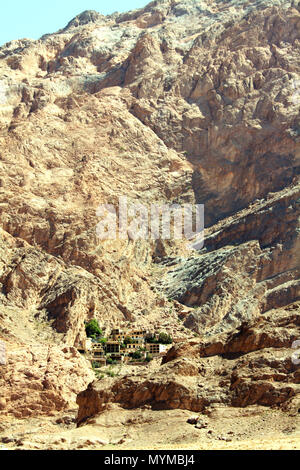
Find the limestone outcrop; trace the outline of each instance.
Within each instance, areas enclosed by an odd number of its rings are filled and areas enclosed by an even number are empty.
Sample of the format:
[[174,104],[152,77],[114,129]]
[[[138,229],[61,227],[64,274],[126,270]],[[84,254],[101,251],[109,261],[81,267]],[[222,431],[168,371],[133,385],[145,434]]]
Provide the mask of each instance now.
[[1,388],[0,411],[0,418],[7,417],[26,418],[39,415],[53,416],[58,412],[75,406],[77,394],[93,380],[94,374],[88,366],[86,359],[80,356],[76,348],[52,346],[47,347],[43,345],[31,344],[30,346],[11,344],[7,350],[7,362],[5,366],[1,366],[0,384]]

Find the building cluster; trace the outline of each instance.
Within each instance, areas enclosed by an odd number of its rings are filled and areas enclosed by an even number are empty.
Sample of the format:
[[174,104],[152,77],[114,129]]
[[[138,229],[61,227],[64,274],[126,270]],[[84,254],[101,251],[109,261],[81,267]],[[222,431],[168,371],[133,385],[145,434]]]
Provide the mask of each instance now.
[[[117,328],[112,330],[106,342],[100,343],[87,338],[85,345],[79,349],[80,352],[85,353],[89,360],[93,363],[97,362],[101,366],[106,365],[109,358],[117,362],[122,363],[134,361],[134,353],[139,351],[142,360],[150,356],[154,357],[162,355],[172,346],[158,343],[159,342],[151,343],[146,341],[150,334],[148,330],[122,330]],[[154,335],[154,339],[158,339],[158,335]]]

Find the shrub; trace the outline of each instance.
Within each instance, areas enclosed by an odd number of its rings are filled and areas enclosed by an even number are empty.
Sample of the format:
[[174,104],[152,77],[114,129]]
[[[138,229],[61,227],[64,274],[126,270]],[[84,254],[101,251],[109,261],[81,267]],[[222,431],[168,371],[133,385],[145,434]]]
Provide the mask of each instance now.
[[153,356],[149,353],[147,353],[145,361],[148,362],[150,362],[153,358]]
[[101,367],[100,366],[100,365],[97,361],[93,361],[92,363],[92,367],[93,369]]
[[140,359],[142,358],[142,354],[141,351],[137,350],[138,351],[133,352],[132,357],[134,359]]
[[110,370],[106,371],[106,374],[110,377],[115,377],[116,375],[117,374],[113,371]]

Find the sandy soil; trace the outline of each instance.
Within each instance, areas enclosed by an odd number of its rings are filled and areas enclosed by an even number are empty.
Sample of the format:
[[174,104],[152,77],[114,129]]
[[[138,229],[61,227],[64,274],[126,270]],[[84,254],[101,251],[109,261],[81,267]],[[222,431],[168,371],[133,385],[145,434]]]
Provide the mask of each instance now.
[[261,407],[237,408],[213,408],[209,410],[207,415],[201,415],[200,419],[204,426],[201,430],[186,421],[191,417],[196,415],[186,410],[168,410],[154,411],[146,407],[138,410],[125,410],[113,405],[111,408],[99,416],[90,420],[88,424],[77,428],[75,422],[76,410],[60,416],[15,421],[5,420],[0,423],[0,449],[59,449],[136,450],[140,449],[149,450],[179,450],[183,449],[198,450],[273,450],[300,449],[300,416],[290,416],[279,411]]

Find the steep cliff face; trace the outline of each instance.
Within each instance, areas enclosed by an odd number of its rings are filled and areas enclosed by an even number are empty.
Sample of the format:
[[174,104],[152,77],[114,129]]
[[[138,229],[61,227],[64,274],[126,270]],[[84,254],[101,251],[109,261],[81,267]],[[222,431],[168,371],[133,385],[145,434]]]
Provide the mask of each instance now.
[[245,210],[209,229],[205,241],[205,253],[200,257],[189,260],[178,260],[176,268],[172,267],[160,281],[160,288],[167,293],[168,297],[173,298],[186,305],[194,307],[193,312],[186,316],[184,324],[200,333],[206,330],[208,335],[215,331],[221,331],[237,326],[243,321],[247,321],[260,316],[271,309],[287,305],[300,299],[299,271],[300,267],[299,222],[300,207],[299,202],[300,191],[299,184],[287,190],[280,191],[262,203]]
[[[299,199],[300,9],[297,2],[234,0],[230,1],[158,0],[140,10],[105,17],[94,11],[83,12],[58,33],[45,35],[39,41],[27,40],[13,41],[0,48],[0,339],[20,348],[0,371],[0,379],[15,389],[10,373],[20,373],[23,391],[30,388],[25,376],[31,346],[41,349],[34,359],[40,368],[30,403],[23,402],[23,394],[17,396],[21,415],[13,404],[13,390],[6,389],[1,412],[22,416],[67,408],[78,391],[85,389],[94,376],[86,362],[72,351],[85,336],[84,321],[92,318],[109,327],[118,322],[165,329],[178,339],[195,342],[195,347],[183,342],[178,357],[175,346],[158,375],[140,380],[111,379],[112,390],[108,396],[101,383],[79,395],[79,421],[111,400],[132,407],[147,403],[201,410],[214,401],[236,406],[251,404],[283,404],[299,392],[299,378],[288,359],[281,365],[272,347],[287,351],[299,332]],[[129,232],[126,239],[100,241],[96,236],[98,204],[117,204],[120,196],[144,203],[205,203],[205,247],[196,253],[177,241],[134,240]],[[246,334],[233,344],[230,335],[257,322],[260,328],[252,347]],[[49,353],[57,373],[47,373],[48,406],[43,410],[45,360]],[[199,372],[208,363],[210,387],[199,395]],[[274,315],[279,333],[269,339],[268,319]],[[226,387],[215,382],[214,375],[220,366],[224,373]],[[283,385],[271,385],[279,367]],[[71,370],[77,385],[63,385]],[[239,353],[243,359],[231,361],[222,355]],[[261,363],[266,370],[263,385],[257,371]],[[24,350],[24,369],[16,369]],[[87,402],[97,395],[98,408]],[[184,369],[188,384],[181,384]],[[189,359],[191,349],[196,359]]]

